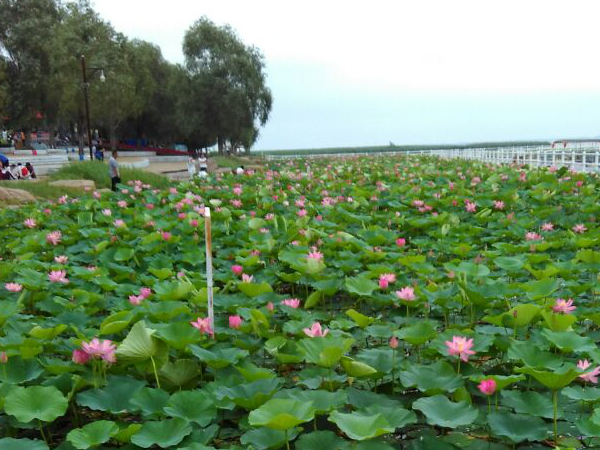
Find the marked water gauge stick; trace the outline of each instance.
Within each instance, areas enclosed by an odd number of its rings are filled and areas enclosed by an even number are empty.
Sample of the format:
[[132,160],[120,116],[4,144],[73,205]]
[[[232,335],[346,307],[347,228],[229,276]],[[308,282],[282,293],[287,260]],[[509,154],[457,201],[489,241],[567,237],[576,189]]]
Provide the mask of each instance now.
[[213,299],[213,285],[212,262],[212,249],[211,226],[211,216],[209,207],[205,207],[205,230],[206,252],[206,268],[207,290],[208,314],[211,335],[214,340],[214,322]]

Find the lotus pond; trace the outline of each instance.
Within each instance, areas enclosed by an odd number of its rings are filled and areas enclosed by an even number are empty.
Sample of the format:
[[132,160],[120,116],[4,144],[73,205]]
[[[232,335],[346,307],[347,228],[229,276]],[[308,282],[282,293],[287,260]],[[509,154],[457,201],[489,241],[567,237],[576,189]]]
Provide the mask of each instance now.
[[[600,448],[600,349],[597,343],[600,337],[600,182],[597,176],[545,168],[541,170],[426,158],[368,158],[279,162],[265,171],[154,190],[137,181],[118,193],[97,193],[1,212],[0,227],[0,450],[149,449],[204,450],[208,449],[385,450],[470,450]],[[204,205],[211,206],[215,297],[215,329],[207,318],[207,284],[205,266]]]

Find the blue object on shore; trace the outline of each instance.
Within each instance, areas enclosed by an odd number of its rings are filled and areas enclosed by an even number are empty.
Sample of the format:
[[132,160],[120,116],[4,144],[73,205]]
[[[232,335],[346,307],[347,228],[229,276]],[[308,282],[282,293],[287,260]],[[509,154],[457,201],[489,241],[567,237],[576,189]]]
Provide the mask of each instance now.
[[84,161],[84,156],[83,154],[79,154],[79,159],[80,161]]
[[5,164],[5,166],[9,164],[9,160],[4,154],[0,153],[0,161],[1,161],[4,166]]

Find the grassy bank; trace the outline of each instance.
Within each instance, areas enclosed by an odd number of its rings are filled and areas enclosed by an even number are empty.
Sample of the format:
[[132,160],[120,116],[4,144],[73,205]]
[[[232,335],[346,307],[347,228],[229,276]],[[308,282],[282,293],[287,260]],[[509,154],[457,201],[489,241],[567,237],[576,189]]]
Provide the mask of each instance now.
[[61,187],[57,186],[50,186],[48,181],[0,181],[0,187],[12,189],[18,189],[26,191],[30,193],[38,199],[44,199],[53,200],[65,195],[72,197],[81,195],[84,191],[82,189]]
[[[111,183],[106,162],[96,161],[85,161],[83,162],[76,162],[63,166],[57,171],[50,174],[50,180],[59,180],[80,179],[91,180],[95,182],[97,188],[110,188]],[[161,175],[137,169],[120,168],[122,182],[125,184],[129,181],[135,180],[139,180],[156,188],[164,188],[169,187],[172,183],[169,179]]]

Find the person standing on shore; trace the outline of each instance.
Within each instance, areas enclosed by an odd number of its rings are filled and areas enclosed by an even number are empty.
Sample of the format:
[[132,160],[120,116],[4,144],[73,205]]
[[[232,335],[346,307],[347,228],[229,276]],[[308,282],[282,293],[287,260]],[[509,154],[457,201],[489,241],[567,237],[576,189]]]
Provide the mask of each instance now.
[[118,155],[117,150],[113,150],[112,155],[109,160],[109,175],[111,179],[112,191],[117,191],[117,184],[121,183],[119,165],[116,159]]

